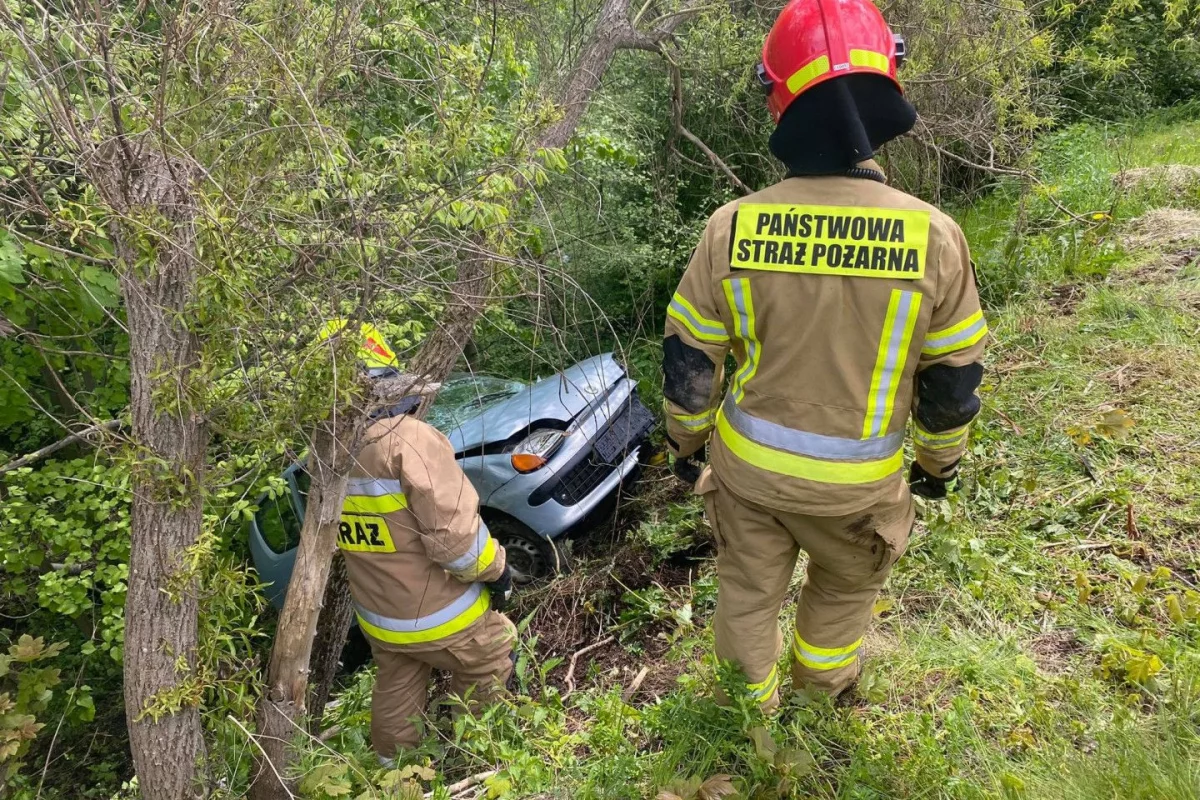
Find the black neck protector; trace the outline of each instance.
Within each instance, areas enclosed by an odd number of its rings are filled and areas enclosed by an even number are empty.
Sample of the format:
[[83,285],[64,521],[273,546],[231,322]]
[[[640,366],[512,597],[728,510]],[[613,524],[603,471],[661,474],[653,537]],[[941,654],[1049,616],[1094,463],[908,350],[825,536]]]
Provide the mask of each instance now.
[[770,139],[771,152],[788,167],[788,177],[850,174],[854,177],[883,180],[879,172],[858,167],[861,162],[871,159],[877,149],[887,142],[911,130],[916,120],[916,111],[890,80],[881,75],[851,74],[824,82],[800,95],[788,108]]

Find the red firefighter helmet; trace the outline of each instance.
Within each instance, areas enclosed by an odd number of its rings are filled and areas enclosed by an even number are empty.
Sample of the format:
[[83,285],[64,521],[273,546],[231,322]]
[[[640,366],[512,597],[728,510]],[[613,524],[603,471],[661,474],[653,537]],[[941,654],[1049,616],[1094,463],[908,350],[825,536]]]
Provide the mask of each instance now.
[[853,73],[869,73],[885,75],[899,86],[896,75],[906,56],[903,38],[891,31],[879,10],[870,0],[792,0],[783,9],[765,40],[762,63],[757,68],[758,79],[767,95],[768,106],[776,124],[790,104],[803,92],[827,80]]

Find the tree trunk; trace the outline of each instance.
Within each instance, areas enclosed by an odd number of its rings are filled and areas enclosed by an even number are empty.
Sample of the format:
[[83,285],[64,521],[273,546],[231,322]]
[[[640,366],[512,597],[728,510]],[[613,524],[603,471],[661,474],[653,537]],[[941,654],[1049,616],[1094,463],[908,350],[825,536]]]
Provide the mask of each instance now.
[[[185,558],[201,534],[204,459],[208,433],[201,416],[191,408],[189,377],[197,362],[198,343],[186,325],[195,279],[195,206],[188,175],[180,162],[166,157],[146,141],[117,138],[98,149],[88,171],[99,192],[121,218],[137,217],[137,223],[118,220],[111,232],[123,270],[120,279],[129,323],[132,435],[138,449],[133,476],[130,570],[127,593],[124,656],[124,692],[131,750],[141,795],[149,800],[180,800],[206,795],[203,777],[206,754],[199,713],[201,687],[196,673],[198,613],[195,577],[186,573]],[[165,710],[171,701],[179,703],[179,711]]]
[[[426,338],[419,353],[406,370],[412,374],[422,376],[431,382],[440,382],[448,375],[461,355],[467,341],[472,338],[475,325],[482,313],[489,298],[489,283],[492,273],[492,264],[485,254],[469,255],[460,260],[455,279],[449,288],[450,297],[442,318]],[[421,414],[428,408],[429,399],[422,403]],[[482,242],[476,242],[481,250],[484,246]]]
[[310,664],[318,619],[326,589],[352,458],[366,418],[359,408],[345,407],[335,411],[330,421],[319,427],[312,442],[308,468],[312,477],[299,545],[270,660],[266,690],[258,708],[257,737],[260,751],[250,795],[255,800],[284,800],[292,795],[291,742],[306,731],[306,709]]
[[593,32],[560,94],[560,103],[564,110],[564,116],[539,137],[539,145],[546,148],[560,148],[566,145],[573,135],[616,50],[621,46],[622,41],[634,34],[629,19],[630,0],[606,0],[601,9]]
[[348,577],[345,560],[335,553],[333,560],[318,622],[310,663],[310,685],[308,697],[309,732],[314,735],[320,734],[324,711],[339,671],[341,658],[354,617],[352,600],[349,592]]

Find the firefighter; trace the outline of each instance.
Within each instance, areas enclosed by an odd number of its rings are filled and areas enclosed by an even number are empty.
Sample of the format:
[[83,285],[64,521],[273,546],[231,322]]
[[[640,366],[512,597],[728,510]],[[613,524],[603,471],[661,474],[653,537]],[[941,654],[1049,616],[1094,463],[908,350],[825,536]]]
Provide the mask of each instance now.
[[[399,750],[415,747],[421,738],[416,720],[424,713],[432,669],[450,672],[450,692],[477,703],[489,700],[502,690],[512,673],[515,627],[502,613],[511,591],[511,577],[504,551],[480,517],[478,495],[456,461],[454,449],[443,434],[410,414],[420,402],[416,397],[399,397],[412,382],[398,372],[394,353],[374,326],[363,324],[359,357],[376,383],[376,393],[396,403],[372,418],[351,470],[338,532],[338,545],[345,559],[357,620],[370,645],[378,671],[372,698],[371,744],[384,764],[390,764]],[[345,321],[332,321],[321,334],[325,339],[344,328]],[[398,384],[400,392],[389,392],[387,382]]]
[[[862,643],[878,593],[907,544],[915,515],[912,492],[937,499],[956,489],[970,423],[978,412],[983,344],[986,333],[966,241],[959,227],[941,211],[889,185],[873,154],[882,144],[912,129],[916,115],[895,79],[905,48],[870,0],[794,0],[785,6],[765,41],[758,77],[776,126],[769,147],[788,169],[784,181],[720,208],[711,218],[669,305],[662,356],[669,444],[676,474],[695,483],[716,538],[719,591],[714,626],[716,656],[739,665],[747,680],[746,692],[769,711],[779,704],[780,611],[801,549],[809,556],[788,646],[792,685],[836,696],[857,681]],[[904,480],[902,448],[911,415],[916,458]],[[731,350],[737,365],[724,392],[724,363]],[[707,468],[697,463],[710,442]]]

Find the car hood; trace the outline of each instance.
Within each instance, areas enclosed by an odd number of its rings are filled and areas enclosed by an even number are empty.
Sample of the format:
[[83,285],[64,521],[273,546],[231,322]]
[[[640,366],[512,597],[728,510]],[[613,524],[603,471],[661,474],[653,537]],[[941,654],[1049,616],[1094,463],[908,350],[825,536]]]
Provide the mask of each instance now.
[[508,399],[491,407],[446,433],[456,452],[460,453],[505,440],[525,430],[536,420],[552,420],[565,425],[598,400],[625,375],[623,368],[608,353],[582,361],[563,371],[535,383]]

